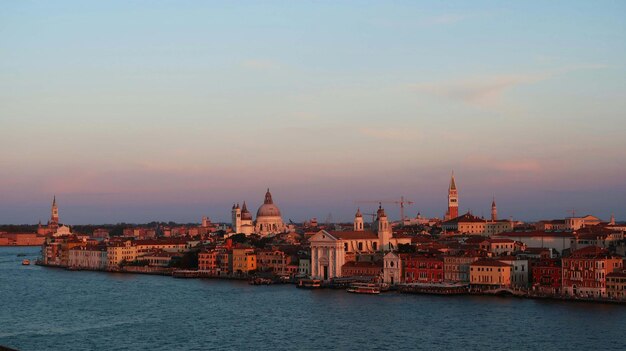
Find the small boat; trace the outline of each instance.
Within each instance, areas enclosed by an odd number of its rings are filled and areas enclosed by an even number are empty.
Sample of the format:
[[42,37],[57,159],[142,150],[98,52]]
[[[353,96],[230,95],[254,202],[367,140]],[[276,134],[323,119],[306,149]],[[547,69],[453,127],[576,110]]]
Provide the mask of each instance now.
[[249,279],[249,284],[252,285],[268,285],[273,284],[273,283],[272,279],[259,277],[257,277],[250,280]]
[[297,288],[310,289],[317,289],[322,287],[322,281],[317,279],[300,279],[297,284],[296,286]]
[[375,284],[365,283],[353,283],[347,290],[347,292],[351,293],[364,294],[380,294],[381,290],[379,285]]
[[30,265],[30,260],[26,259],[25,258],[22,262],[22,265]]

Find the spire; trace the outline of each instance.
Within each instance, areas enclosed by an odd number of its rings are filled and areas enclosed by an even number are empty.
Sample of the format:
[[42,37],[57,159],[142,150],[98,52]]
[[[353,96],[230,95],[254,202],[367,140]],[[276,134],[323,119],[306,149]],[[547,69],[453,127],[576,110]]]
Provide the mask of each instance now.
[[495,208],[496,207],[495,198],[494,196],[492,200],[492,206],[491,204],[492,208]]
[[358,208],[356,213],[355,216],[356,217],[362,217],[362,215],[360,211],[360,208]]
[[273,204],[272,196],[270,192],[269,188],[268,188],[266,193],[265,196],[264,204]]
[[248,212],[247,206],[245,201],[244,200],[242,207],[242,213]]
[[609,225],[615,225],[615,217],[613,213],[612,212],[610,219]]
[[53,201],[52,205],[53,207],[56,206],[56,195],[53,196]]
[[451,190],[456,190],[455,178],[454,177],[454,171],[452,171],[452,172],[449,188]]

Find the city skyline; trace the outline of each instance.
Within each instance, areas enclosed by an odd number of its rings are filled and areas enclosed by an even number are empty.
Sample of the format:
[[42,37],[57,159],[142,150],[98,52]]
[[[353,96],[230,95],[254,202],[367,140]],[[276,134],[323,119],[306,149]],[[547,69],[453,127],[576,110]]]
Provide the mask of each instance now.
[[[163,221],[198,222],[202,216],[228,222],[232,203],[246,201],[253,209],[262,203],[265,188],[271,188],[285,220],[325,219],[330,212],[335,220],[350,221],[359,200],[394,200],[403,196],[415,202],[406,214],[441,218],[445,212],[448,180],[452,169],[458,178],[460,213],[468,211],[488,217],[493,196],[502,219],[539,220],[589,213],[607,220],[612,212],[618,220],[626,219],[626,172],[624,131],[626,35],[623,18],[625,3],[554,2],[549,4],[427,3],[396,2],[395,7],[377,3],[211,4],[154,2],[150,7],[119,2],[92,4],[68,1],[59,6],[35,2],[0,3],[0,127],[0,224],[46,221],[51,199],[56,193],[62,221],[72,224]],[[397,206],[387,205],[387,213],[397,220]]]

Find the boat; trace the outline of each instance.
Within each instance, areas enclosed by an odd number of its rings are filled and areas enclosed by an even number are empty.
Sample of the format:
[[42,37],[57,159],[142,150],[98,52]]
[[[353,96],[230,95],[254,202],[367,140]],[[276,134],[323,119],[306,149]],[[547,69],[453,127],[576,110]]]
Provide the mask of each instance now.
[[268,278],[257,277],[250,280],[249,279],[249,284],[252,285],[269,285],[273,284],[273,280]]
[[26,259],[25,258],[22,262],[22,265],[30,265],[30,260]]
[[379,285],[377,284],[365,283],[353,283],[347,290],[347,292],[351,293],[364,294],[376,294],[374,295],[380,294],[381,290]]
[[310,289],[317,289],[322,287],[322,281],[317,279],[300,279],[297,284],[296,286],[297,288]]

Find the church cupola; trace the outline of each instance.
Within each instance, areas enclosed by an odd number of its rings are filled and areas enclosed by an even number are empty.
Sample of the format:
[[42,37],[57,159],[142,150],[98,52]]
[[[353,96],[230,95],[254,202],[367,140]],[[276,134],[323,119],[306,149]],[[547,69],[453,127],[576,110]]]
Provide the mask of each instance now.
[[363,225],[363,218],[359,208],[356,213],[355,215],[354,222],[354,231],[362,231],[364,230]]

